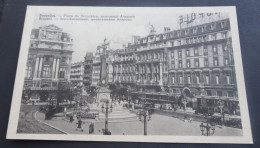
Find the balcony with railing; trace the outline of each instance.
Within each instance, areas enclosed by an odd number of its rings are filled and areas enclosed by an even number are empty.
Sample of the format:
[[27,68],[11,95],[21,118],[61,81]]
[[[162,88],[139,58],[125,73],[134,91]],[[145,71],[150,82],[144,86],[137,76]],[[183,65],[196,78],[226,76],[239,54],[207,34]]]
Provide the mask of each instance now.
[[172,47],[171,44],[152,44],[154,45],[146,46],[141,46],[136,50],[140,52],[142,51],[153,50],[155,50],[169,47]]
[[181,83],[171,83],[170,86],[177,87],[184,87],[185,84]]
[[[228,89],[231,89],[235,87],[235,85],[233,84],[211,84],[195,83],[171,83],[165,82],[167,83],[171,86],[179,87],[183,87],[184,85],[188,87],[201,88],[213,88],[226,89],[224,88]],[[165,85],[164,83],[163,85]]]
[[235,87],[235,85],[233,84],[201,84],[206,88],[215,88],[226,89],[224,88],[228,89],[231,89]]
[[167,86],[169,83],[166,81],[164,81],[163,84],[165,86]]

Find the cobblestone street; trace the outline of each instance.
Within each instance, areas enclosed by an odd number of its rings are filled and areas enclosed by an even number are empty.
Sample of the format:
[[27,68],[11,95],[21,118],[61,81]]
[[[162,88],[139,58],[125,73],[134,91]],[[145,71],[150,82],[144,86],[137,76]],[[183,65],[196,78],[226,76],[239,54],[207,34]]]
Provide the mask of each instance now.
[[[201,135],[200,126],[199,128],[200,122],[193,121],[192,123],[187,121],[185,122],[179,119],[167,116],[162,115],[154,114],[151,119],[148,123],[148,135],[168,135],[199,136]],[[92,120],[87,121],[83,125],[84,131],[76,130],[77,124],[77,120],[71,123],[63,118],[56,118],[51,120],[44,120],[44,122],[57,128],[69,134],[88,134],[88,129],[90,122],[94,122],[95,128],[95,133],[93,134],[98,134],[102,135],[102,128],[104,128],[104,122],[96,122]],[[140,121],[133,121],[129,122],[112,122],[107,125],[113,136],[114,135],[122,135],[123,133],[126,135],[143,135],[143,123]],[[223,128],[217,127],[216,128],[214,136],[242,136],[242,130],[234,128],[226,127],[221,127]],[[38,119],[43,121],[44,117],[43,113],[38,113],[37,116]]]

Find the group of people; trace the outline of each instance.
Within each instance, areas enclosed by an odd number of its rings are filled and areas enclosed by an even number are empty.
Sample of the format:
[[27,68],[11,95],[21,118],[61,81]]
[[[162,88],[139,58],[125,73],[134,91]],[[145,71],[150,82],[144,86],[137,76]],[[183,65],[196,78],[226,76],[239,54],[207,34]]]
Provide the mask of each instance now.
[[[81,130],[83,133],[84,129],[83,126],[84,122],[82,121],[80,117],[78,117],[77,127],[76,130]],[[93,134],[94,132],[94,124],[92,121],[89,126],[89,134]],[[70,116],[70,123],[73,123],[74,121],[74,116],[72,116],[74,115]]]

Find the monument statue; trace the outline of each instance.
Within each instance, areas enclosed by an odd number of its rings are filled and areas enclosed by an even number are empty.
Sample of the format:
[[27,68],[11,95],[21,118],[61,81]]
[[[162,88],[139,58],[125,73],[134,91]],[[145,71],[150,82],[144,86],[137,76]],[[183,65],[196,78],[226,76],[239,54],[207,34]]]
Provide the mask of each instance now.
[[101,47],[103,49],[100,55],[101,60],[100,75],[100,84],[104,85],[103,86],[107,85],[107,66],[106,59],[107,55],[106,51],[107,47],[109,44],[110,43],[106,43],[106,39],[107,40],[105,37],[104,42]]
[[102,48],[102,52],[100,52],[101,65],[100,66],[100,80],[97,92],[97,102],[106,102],[108,100],[111,104],[112,102],[110,96],[111,91],[108,89],[107,80],[107,64],[106,60],[107,56],[106,50],[108,45],[110,44],[105,41],[108,39],[104,39],[104,42],[101,47]]

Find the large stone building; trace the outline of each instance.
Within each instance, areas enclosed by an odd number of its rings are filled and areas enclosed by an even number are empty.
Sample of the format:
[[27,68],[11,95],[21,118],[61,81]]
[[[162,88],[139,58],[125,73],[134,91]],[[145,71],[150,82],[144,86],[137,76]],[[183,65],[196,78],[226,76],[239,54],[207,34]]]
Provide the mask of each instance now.
[[108,43],[107,43],[106,47],[100,46],[98,46],[95,54],[93,60],[93,64],[92,71],[93,69],[92,76],[92,85],[97,86],[100,81],[101,74],[100,76],[101,68],[101,56],[103,53],[104,48],[106,48],[106,66],[107,78],[106,82],[111,83],[115,82],[114,81],[113,74],[113,63],[115,58],[116,48],[122,48],[122,46],[120,46],[120,43],[116,43],[110,42]]
[[70,79],[73,86],[83,86],[84,69],[84,67],[85,63],[83,62],[75,62],[77,63],[72,63],[71,68],[70,75]]
[[132,94],[136,94],[139,99],[154,102],[176,103],[181,96],[185,95],[188,100],[190,106],[197,109],[215,107],[219,100],[223,100],[226,108],[231,112],[236,112],[239,105],[238,103],[235,72],[234,65],[232,42],[229,19],[220,19],[198,25],[190,26],[172,31],[166,28],[164,33],[158,33],[153,29],[148,36],[139,39],[135,42],[130,44],[122,51],[114,55],[115,59],[113,63],[113,75],[114,82],[118,82],[122,85],[131,88],[135,87],[136,91],[132,91]]
[[100,47],[96,47],[98,48],[95,54],[93,59],[92,76],[92,84],[93,86],[97,86],[100,81],[100,77],[101,65],[101,57],[100,59],[101,54],[99,48]]
[[90,86],[92,83],[92,75],[93,65],[93,61],[94,57],[92,52],[87,52],[85,57],[84,70],[83,83],[85,87]]
[[31,33],[30,44],[27,61],[25,79],[24,78],[25,84],[25,89],[30,89],[31,91],[30,99],[40,99],[40,91],[47,90],[54,91],[58,89],[59,84],[63,82],[66,83],[70,81],[70,73],[72,53],[73,51],[72,49],[73,41],[69,34],[62,31],[62,29],[54,25],[46,25],[48,26],[43,26],[36,29],[33,29]]

